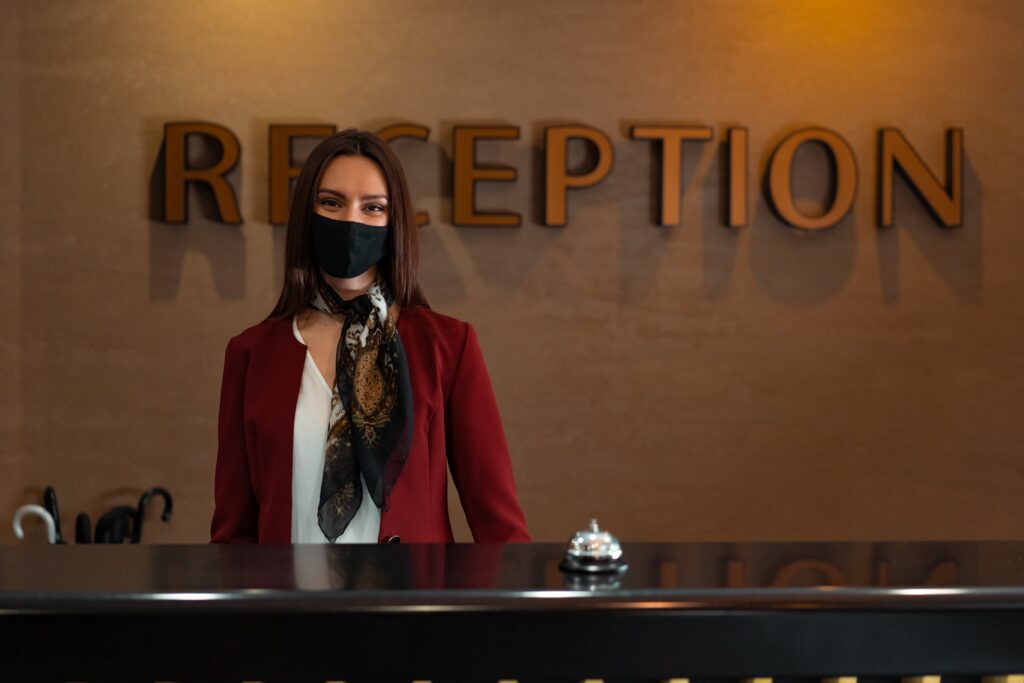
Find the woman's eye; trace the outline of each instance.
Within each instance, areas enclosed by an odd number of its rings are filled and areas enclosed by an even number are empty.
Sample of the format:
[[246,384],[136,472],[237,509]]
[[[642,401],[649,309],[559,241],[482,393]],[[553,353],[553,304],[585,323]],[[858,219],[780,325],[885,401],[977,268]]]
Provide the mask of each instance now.
[[378,204],[371,204],[364,207],[368,210],[377,213],[385,212],[386,208],[382,205]]
[[321,204],[327,207],[335,208],[339,206],[337,200],[330,198],[321,198]]

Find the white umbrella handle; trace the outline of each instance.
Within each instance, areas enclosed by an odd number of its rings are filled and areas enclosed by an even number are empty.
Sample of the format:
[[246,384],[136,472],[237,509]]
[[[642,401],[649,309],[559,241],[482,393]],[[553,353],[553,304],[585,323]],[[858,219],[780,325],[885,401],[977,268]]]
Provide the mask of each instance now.
[[42,518],[47,527],[48,544],[56,544],[57,540],[55,522],[49,511],[41,506],[33,504],[27,504],[18,508],[15,514],[13,522],[13,527],[16,537],[20,540],[24,540],[24,533],[22,527],[22,518],[28,515],[34,515]]

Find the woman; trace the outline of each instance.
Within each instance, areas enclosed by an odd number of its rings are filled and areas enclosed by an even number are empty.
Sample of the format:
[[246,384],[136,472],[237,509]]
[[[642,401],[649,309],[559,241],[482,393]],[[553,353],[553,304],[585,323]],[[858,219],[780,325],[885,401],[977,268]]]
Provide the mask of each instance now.
[[500,417],[474,329],[470,325],[431,310],[418,284],[418,242],[407,182],[397,157],[377,135],[348,129],[323,141],[311,152],[297,179],[287,228],[284,283],[278,303],[268,318],[231,339],[227,346],[221,393],[212,542],[450,542],[453,536],[447,513],[447,464],[450,468],[475,541],[530,541],[515,486]]

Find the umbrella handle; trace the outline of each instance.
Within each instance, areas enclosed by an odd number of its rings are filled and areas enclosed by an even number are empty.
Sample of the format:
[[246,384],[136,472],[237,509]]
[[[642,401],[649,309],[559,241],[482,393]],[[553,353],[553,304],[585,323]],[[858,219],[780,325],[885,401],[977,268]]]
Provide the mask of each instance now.
[[55,489],[51,486],[47,486],[43,494],[43,505],[51,516],[54,522],[56,537],[56,543],[60,544],[64,543],[60,526],[60,517]]
[[95,531],[95,543],[123,543],[126,536],[130,536],[135,526],[135,509],[128,506],[117,506],[100,517],[97,523]]
[[93,542],[97,544],[108,543],[110,542],[109,538],[110,534],[109,529],[109,519],[107,515],[102,515],[97,521],[94,532]]
[[111,519],[110,525],[111,533],[110,543],[117,544],[122,544],[128,531],[126,527],[127,524],[125,516],[121,514],[116,514]]
[[55,523],[53,518],[48,510],[38,505],[32,504],[24,505],[17,509],[13,522],[13,530],[18,540],[24,540],[24,532],[22,526],[22,518],[28,515],[32,515],[40,517],[46,525],[47,529],[48,544],[56,544],[58,540]]
[[75,543],[92,543],[92,536],[91,521],[89,517],[86,513],[82,512],[76,518]]
[[162,521],[167,522],[170,520],[173,508],[173,500],[169,491],[162,487],[156,486],[151,488],[144,492],[140,498],[137,508],[135,518],[135,525],[132,532],[131,543],[138,543],[141,541],[142,525],[146,508],[151,499],[155,495],[160,495],[164,500],[164,509],[161,517]]

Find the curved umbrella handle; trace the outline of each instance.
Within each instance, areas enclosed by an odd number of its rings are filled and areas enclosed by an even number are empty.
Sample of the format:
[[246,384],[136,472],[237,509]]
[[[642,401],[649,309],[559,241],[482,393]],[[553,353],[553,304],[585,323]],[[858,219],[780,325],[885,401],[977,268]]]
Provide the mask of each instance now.
[[167,489],[158,486],[151,488],[141,495],[137,508],[131,543],[139,543],[141,540],[142,526],[145,510],[151,499],[155,494],[164,498],[164,509],[161,518],[163,522],[168,522],[172,516],[173,506],[173,500],[171,495]]
[[13,522],[13,529],[16,537],[20,540],[24,540],[24,532],[22,526],[22,518],[28,515],[34,515],[40,517],[46,525],[47,529],[48,544],[54,544],[58,543],[56,528],[53,518],[48,510],[38,505],[32,504],[24,505],[17,509]]

